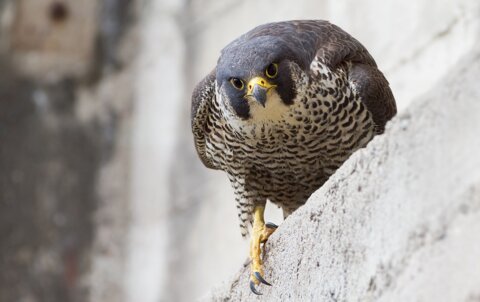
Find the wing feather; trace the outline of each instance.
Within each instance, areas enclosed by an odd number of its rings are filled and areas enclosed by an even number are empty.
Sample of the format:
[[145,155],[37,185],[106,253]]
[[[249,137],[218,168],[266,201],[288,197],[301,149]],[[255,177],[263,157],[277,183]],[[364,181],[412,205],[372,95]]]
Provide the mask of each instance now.
[[[326,34],[319,34],[316,56],[322,60],[328,66],[333,70],[337,68],[343,68],[348,63],[352,64],[348,71],[348,76],[349,80],[361,97],[361,100],[370,112],[377,127],[377,131],[380,133],[384,132],[385,124],[397,113],[396,103],[388,82],[381,71],[378,69],[375,61],[364,46],[357,40],[337,26],[326,22],[322,22],[317,24],[317,31],[326,32]],[[310,24],[309,27],[315,27]]]
[[206,155],[206,126],[210,107],[216,97],[215,92],[215,69],[207,75],[195,88],[192,94],[191,115],[191,124],[196,151],[204,165],[209,168],[217,169]]
[[362,101],[370,112],[377,127],[377,133],[383,133],[386,124],[397,112],[395,100],[388,82],[382,73],[376,67],[364,64],[358,63],[351,66],[349,74],[349,79],[361,97]]

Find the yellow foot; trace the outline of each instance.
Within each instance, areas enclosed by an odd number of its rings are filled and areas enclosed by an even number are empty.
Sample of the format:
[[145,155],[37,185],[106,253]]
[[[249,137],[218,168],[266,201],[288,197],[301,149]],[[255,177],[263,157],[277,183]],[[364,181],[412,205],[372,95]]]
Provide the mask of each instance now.
[[261,243],[265,243],[270,235],[274,232],[277,227],[275,224],[271,223],[264,224],[264,206],[256,206],[254,210],[254,219],[253,226],[250,249],[251,266],[250,283],[250,289],[254,294],[261,295],[257,290],[255,286],[261,283],[270,286],[272,285],[263,278],[264,274],[261,256]]

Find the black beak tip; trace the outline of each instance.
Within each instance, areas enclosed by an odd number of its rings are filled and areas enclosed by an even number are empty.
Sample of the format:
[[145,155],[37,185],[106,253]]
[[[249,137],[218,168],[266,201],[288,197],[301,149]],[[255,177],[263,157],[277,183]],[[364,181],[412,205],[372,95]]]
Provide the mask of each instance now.
[[255,85],[253,91],[253,95],[258,103],[260,103],[264,108],[266,103],[267,97],[267,89],[264,88],[257,85]]

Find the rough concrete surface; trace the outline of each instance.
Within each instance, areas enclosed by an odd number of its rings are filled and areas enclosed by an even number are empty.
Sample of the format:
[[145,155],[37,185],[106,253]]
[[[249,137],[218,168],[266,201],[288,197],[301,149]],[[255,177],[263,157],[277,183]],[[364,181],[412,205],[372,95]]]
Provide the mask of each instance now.
[[228,283],[213,290],[204,300],[209,301],[453,301],[480,301],[480,136],[480,87],[477,81],[480,64],[480,47],[472,53],[464,57],[448,75],[439,81],[432,91],[413,104],[390,123],[385,134],[376,138],[365,148],[354,154],[305,205],[288,218],[270,238],[267,244],[265,261],[266,279],[272,283],[272,287],[261,286],[263,297],[257,298],[248,289],[248,268],[244,268]]

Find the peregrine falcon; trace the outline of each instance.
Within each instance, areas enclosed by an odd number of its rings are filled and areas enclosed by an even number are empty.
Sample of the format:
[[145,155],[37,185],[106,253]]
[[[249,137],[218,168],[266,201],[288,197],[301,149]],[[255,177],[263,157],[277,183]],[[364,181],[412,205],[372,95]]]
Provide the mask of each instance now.
[[324,184],[327,180],[353,152],[365,146],[375,135],[383,132],[386,122],[396,114],[396,104],[388,82],[365,47],[342,29],[326,21],[316,20],[271,23],[259,26],[241,36],[229,44],[222,50],[216,66],[194,89],[192,97],[191,122],[195,146],[200,159],[206,167],[225,171],[233,187],[242,236],[246,236],[251,228],[250,256],[251,260],[250,288],[256,294],[260,294],[255,287],[261,283],[271,285],[265,280],[260,247],[276,229],[276,225],[264,222],[264,211],[267,199],[282,208],[285,217],[304,204],[312,193]]

